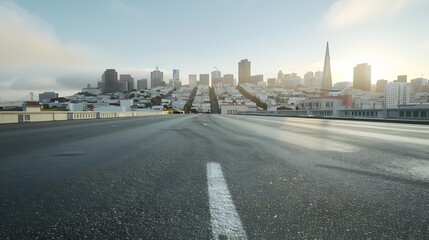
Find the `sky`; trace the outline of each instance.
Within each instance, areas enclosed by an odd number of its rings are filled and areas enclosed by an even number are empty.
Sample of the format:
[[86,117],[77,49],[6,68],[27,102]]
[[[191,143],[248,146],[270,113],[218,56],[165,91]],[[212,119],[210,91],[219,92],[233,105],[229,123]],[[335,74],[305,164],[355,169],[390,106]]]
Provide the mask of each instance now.
[[353,68],[356,64],[367,63],[372,66],[372,82],[382,79],[393,81],[397,75],[407,74],[409,79],[429,76],[429,0],[310,0],[295,1],[289,0],[219,0],[215,1],[195,0],[168,1],[164,0],[151,1],[137,0],[77,0],[69,1],[47,0],[36,1],[28,0],[0,0],[0,101],[24,99],[31,92],[57,91],[63,96],[77,92],[89,83],[94,87],[105,69],[114,68],[121,74],[132,74],[135,79],[149,78],[149,74],[157,65],[162,70],[166,81],[171,78],[172,69],[179,69],[181,79],[186,85],[189,74],[211,73],[216,66],[223,74],[232,73],[237,79],[238,63],[241,59],[250,59],[252,66],[252,74],[264,74],[265,79],[277,76],[279,69],[286,73],[295,72],[302,76],[308,71],[323,71],[325,45],[329,40],[333,82],[353,81]]

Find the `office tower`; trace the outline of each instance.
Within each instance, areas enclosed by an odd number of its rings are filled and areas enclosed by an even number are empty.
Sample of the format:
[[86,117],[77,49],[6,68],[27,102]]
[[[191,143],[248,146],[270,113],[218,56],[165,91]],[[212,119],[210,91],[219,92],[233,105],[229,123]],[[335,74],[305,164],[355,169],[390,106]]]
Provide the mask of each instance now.
[[407,83],[407,75],[398,75],[397,78],[398,79],[394,82],[400,82]]
[[151,72],[151,84],[150,88],[155,88],[162,85],[163,79],[163,72],[160,71],[158,66],[155,70]]
[[257,74],[259,75],[255,75],[251,76],[251,83],[256,84],[258,84],[258,82],[263,82],[263,78],[264,79],[262,74]]
[[196,87],[197,85],[197,75],[195,74],[189,74],[188,80],[189,82],[189,86],[192,87]]
[[118,81],[118,91],[121,92],[128,92],[128,81]]
[[52,92],[43,92],[45,93],[40,93],[39,96],[39,101],[42,102],[49,102],[51,99],[58,98],[58,93]]
[[386,108],[396,108],[399,106],[397,105],[408,104],[410,101],[410,88],[406,83],[398,82],[393,82],[395,83],[390,83],[385,85],[385,104]]
[[250,83],[251,81],[251,62],[246,59],[242,59],[238,64],[238,83]]
[[212,71],[211,74],[211,83],[212,87],[216,86],[220,86],[223,85],[223,80],[224,80],[221,75],[221,71],[219,71],[216,67],[216,70]]
[[223,86],[224,80],[224,78],[220,77],[216,78],[212,78],[211,80],[211,83],[212,87],[218,87]]
[[107,69],[104,73],[102,78],[104,78],[104,90],[106,90],[102,93],[114,93],[118,91],[118,75],[115,69]]
[[235,85],[234,76],[233,74],[224,74],[223,77],[223,81],[224,85],[234,86]]
[[384,92],[385,90],[385,85],[389,83],[388,82],[387,80],[379,79],[381,80],[377,80],[376,87],[376,92]]
[[141,90],[149,88],[148,87],[148,80],[146,79],[139,79],[141,80],[137,80],[137,90]]
[[199,76],[199,80],[198,85],[202,85],[209,86],[210,84],[210,75],[208,74],[200,74]]
[[178,69],[173,69],[173,80],[179,81],[180,79],[180,73]]
[[331,89],[332,87],[332,81],[331,72],[330,59],[329,48],[329,44],[327,41],[326,47],[324,63],[323,76],[322,78],[321,89]]
[[279,79],[273,78],[268,78],[267,81],[267,86],[271,88],[275,87],[276,85],[276,81]]
[[277,79],[283,79],[284,75],[282,71],[280,69],[277,75]]
[[133,92],[131,91],[135,88],[134,85],[134,78],[129,74],[120,74],[119,81],[123,81],[127,82],[127,89],[125,89],[129,92]]
[[315,87],[314,74],[312,71],[310,71],[305,74],[304,75],[304,87],[310,88],[314,88]]
[[101,89],[101,92],[104,93],[105,93],[105,82],[103,81],[98,81],[97,84],[97,88]]
[[221,71],[220,71],[216,69],[216,70],[211,72],[211,77],[212,79],[217,78],[221,78]]
[[415,78],[417,79],[412,79],[410,82],[413,89],[412,89],[414,93],[418,92],[422,92],[423,90],[423,86],[427,86],[428,84],[428,79],[420,78]]
[[365,91],[370,91],[371,89],[371,66],[366,63],[361,63],[363,64],[359,64],[354,67],[353,84],[353,88],[358,89]]

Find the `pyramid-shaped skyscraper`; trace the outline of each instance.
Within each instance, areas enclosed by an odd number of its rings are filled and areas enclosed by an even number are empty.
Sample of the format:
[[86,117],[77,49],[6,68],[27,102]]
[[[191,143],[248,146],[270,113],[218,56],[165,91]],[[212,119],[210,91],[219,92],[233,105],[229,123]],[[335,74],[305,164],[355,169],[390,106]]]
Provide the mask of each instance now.
[[321,89],[331,89],[332,87],[332,80],[331,71],[330,60],[329,47],[329,43],[327,42],[325,55],[324,64],[323,75],[322,80]]

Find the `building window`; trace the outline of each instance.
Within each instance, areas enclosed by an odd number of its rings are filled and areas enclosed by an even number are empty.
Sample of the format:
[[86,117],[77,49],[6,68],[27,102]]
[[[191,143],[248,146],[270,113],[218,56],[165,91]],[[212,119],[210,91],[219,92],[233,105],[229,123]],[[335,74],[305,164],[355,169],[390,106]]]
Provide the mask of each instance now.
[[411,111],[406,111],[406,117],[411,117]]
[[420,116],[424,118],[428,117],[427,116],[427,112],[425,111],[421,111],[421,115]]
[[404,117],[405,116],[404,111],[399,111],[399,115],[400,117]]
[[413,117],[418,117],[419,113],[418,111],[413,111]]

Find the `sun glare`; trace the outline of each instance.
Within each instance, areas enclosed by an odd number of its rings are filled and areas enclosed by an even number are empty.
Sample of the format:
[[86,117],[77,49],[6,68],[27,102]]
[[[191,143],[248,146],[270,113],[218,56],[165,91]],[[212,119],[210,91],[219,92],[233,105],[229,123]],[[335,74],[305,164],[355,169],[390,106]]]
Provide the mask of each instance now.
[[[356,56],[354,57],[349,57],[333,60],[332,67],[332,71],[334,76],[336,76],[334,82],[347,81],[353,81],[353,68],[358,64],[364,63],[368,63],[371,67],[371,80],[374,85],[378,79],[382,79],[391,80],[389,74],[391,72],[386,61],[379,57],[371,56]],[[337,72],[337,74],[334,73]]]

